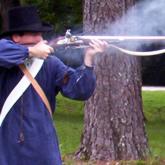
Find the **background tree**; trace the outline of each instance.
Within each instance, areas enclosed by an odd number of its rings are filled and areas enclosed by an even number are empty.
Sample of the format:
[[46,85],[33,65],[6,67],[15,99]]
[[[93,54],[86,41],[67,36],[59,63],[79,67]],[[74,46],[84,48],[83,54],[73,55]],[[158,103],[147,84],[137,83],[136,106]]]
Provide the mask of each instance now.
[[1,12],[2,26],[1,24],[2,28],[2,31],[6,31],[8,28],[8,10],[9,8],[21,5],[21,0],[0,0],[1,8]]
[[[98,160],[130,160],[145,159],[150,151],[147,140],[147,137],[145,132],[144,119],[142,108],[141,85],[142,85],[140,59],[136,57],[126,55],[120,52],[116,52],[111,49],[106,54],[102,54],[94,60],[95,69],[97,80],[97,87],[94,94],[85,104],[85,117],[81,146],[75,155],[77,158],[84,157],[87,159]],[[83,22],[84,28],[84,32],[98,34],[108,34],[109,23],[112,23],[124,14],[129,7],[135,4],[136,0],[104,0],[100,1],[92,0],[84,0],[84,18]]]
[[22,3],[22,5],[26,5],[33,4],[37,7],[38,11],[39,14],[43,22],[46,22],[54,25],[55,29],[54,31],[57,36],[62,35],[64,35],[67,29],[72,29],[72,32],[77,33],[83,32],[82,31],[82,17],[83,19],[82,10],[82,0],[62,0],[58,1],[54,0],[23,0]]

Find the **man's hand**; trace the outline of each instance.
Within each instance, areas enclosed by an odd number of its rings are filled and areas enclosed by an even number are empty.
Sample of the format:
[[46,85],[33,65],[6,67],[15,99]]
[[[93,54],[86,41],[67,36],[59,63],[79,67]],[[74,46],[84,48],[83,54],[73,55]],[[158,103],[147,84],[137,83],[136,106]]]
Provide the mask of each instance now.
[[93,57],[98,53],[103,53],[106,48],[108,48],[108,43],[104,41],[96,40],[92,39],[90,43],[88,44],[92,47],[88,48],[88,49],[85,55],[84,63],[88,66],[91,67],[92,65]]
[[47,42],[48,41],[45,40],[41,41],[35,45],[31,47],[27,48],[29,49],[29,56],[31,57],[35,57],[43,59],[46,59],[50,54],[54,52],[54,49],[48,45],[47,46]]

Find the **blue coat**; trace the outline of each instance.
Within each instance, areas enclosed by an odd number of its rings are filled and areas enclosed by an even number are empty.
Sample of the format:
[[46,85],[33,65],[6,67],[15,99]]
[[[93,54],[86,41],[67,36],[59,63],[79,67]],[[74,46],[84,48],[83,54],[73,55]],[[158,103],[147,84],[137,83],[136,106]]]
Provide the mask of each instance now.
[[[34,88],[30,85],[23,95],[23,103],[21,103],[21,98],[16,102],[10,111],[7,115],[0,129],[0,165],[61,165],[62,163],[59,148],[58,140],[55,129],[53,125],[53,122],[47,109],[45,105],[42,101],[40,97],[36,92]],[[75,70],[71,68],[68,69],[69,75],[69,80],[66,84],[61,81],[66,71],[66,67],[59,59],[54,56],[50,56],[45,60],[43,65],[36,77],[37,81],[45,93],[50,103],[52,110],[53,114],[55,110],[56,100],[56,96],[60,91],[63,96],[73,99],[80,100],[85,100],[89,98],[93,93],[95,88],[95,76],[93,72],[93,68],[83,65]],[[16,85],[20,80],[22,78],[23,74],[18,67],[17,64],[23,63],[29,57],[28,50],[26,46],[21,46],[16,44],[11,41],[3,39],[4,40],[0,40],[0,112],[5,101],[9,94]],[[23,132],[24,138],[23,145],[19,144],[20,137],[19,139],[20,132]],[[21,121],[21,111],[23,116]],[[22,124],[22,131],[21,128],[21,122]]]

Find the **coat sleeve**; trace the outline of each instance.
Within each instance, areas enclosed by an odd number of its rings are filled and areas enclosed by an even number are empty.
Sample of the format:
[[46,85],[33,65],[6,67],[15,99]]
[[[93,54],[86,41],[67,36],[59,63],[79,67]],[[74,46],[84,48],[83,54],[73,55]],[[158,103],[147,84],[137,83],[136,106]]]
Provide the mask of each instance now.
[[[94,69],[93,67],[89,67],[84,64],[80,67],[76,69],[68,68],[61,62],[59,62],[56,68],[55,67],[57,75],[55,81],[55,83],[60,89],[61,94],[66,97],[69,98],[76,100],[87,100],[93,93],[95,89],[96,85],[96,78],[93,69]],[[66,73],[68,74],[67,81],[65,82],[63,82],[63,78]]]
[[25,46],[19,45],[10,40],[3,39],[1,40],[0,41],[0,67],[9,68],[11,68],[16,65],[24,62],[29,56],[29,52],[27,46]]

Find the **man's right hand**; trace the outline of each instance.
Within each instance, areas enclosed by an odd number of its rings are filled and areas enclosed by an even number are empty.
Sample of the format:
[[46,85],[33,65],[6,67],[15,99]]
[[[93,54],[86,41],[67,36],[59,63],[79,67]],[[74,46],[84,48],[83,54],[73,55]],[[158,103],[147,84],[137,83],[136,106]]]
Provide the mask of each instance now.
[[29,56],[31,57],[35,57],[43,59],[46,59],[50,54],[54,52],[54,50],[51,46],[47,45],[47,41],[45,40],[43,40],[41,41],[35,45],[30,47],[28,47],[29,51]]

